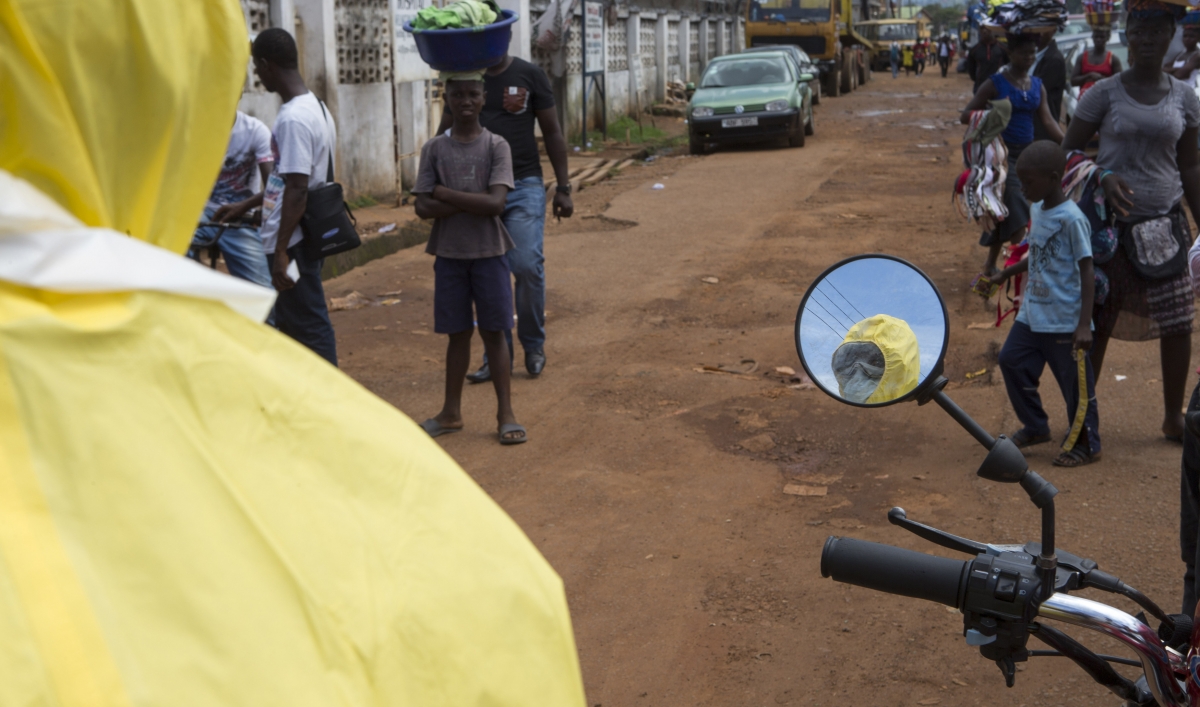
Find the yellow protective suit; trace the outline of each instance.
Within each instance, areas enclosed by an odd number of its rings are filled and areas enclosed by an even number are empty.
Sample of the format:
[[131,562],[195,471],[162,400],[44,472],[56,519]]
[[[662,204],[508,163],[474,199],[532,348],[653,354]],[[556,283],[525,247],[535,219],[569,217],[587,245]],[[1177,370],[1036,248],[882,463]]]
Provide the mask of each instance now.
[[888,315],[879,314],[859,321],[847,332],[842,345],[858,342],[868,342],[874,344],[882,354],[884,362],[882,376],[874,390],[864,402],[868,404],[887,402],[898,398],[912,391],[919,384],[920,360],[918,341],[913,331],[905,321]]
[[260,323],[274,294],[180,258],[222,160],[247,61],[248,41],[238,0],[0,0],[0,706],[119,707],[170,705],[203,707],[460,706],[584,705],[583,691],[562,583],[524,534],[458,466],[410,420],[300,345]]

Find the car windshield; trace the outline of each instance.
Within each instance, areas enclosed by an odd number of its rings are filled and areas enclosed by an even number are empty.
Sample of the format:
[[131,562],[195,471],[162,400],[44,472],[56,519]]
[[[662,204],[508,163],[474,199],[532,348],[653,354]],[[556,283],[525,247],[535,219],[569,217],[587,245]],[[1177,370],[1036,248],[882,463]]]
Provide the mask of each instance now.
[[705,72],[701,84],[701,88],[710,88],[759,85],[785,83],[792,79],[786,63],[782,57],[763,57],[721,61],[711,63]]
[[749,21],[802,21],[825,22],[830,20],[832,4],[831,0],[751,0],[747,12]]

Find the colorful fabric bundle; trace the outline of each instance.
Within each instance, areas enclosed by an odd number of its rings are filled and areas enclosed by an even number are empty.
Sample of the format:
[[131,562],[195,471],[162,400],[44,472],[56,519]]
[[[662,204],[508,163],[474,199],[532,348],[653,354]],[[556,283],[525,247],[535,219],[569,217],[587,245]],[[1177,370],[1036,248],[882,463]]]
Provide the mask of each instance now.
[[975,111],[971,114],[963,144],[964,171],[956,183],[954,199],[959,212],[964,218],[973,219],[989,232],[1008,217],[1008,211],[1004,204],[1005,181],[1008,175],[1008,150],[1000,134],[1006,126],[1011,115],[1011,105],[1007,100],[992,101],[988,111]]
[[1118,1],[1110,0],[1084,0],[1083,5],[1086,21],[1093,29],[1104,30],[1111,30],[1116,18]]
[[989,24],[1003,28],[1006,33],[1017,34],[1056,32],[1066,26],[1067,12],[1065,4],[1059,0],[1012,0],[992,7],[989,11]]
[[1188,10],[1188,5],[1164,2],[1160,0],[1129,0],[1127,6],[1127,20],[1151,20],[1163,18],[1168,18],[1177,22],[1183,19]]
[[1066,166],[1062,180],[1062,188],[1067,197],[1073,201],[1078,202],[1083,191],[1091,177],[1096,173],[1097,165],[1081,151],[1073,151],[1068,154]]

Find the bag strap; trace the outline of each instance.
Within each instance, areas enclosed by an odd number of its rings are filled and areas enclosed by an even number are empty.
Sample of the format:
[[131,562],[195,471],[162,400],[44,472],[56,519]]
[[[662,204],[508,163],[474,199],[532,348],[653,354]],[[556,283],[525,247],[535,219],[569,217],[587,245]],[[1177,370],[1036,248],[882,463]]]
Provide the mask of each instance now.
[[[333,145],[330,139],[327,148],[328,161],[326,182],[330,183],[334,182],[334,175],[332,157]],[[329,119],[326,110],[325,104],[318,99],[319,104],[321,108],[327,125]],[[328,137],[328,131],[327,129],[327,139]]]

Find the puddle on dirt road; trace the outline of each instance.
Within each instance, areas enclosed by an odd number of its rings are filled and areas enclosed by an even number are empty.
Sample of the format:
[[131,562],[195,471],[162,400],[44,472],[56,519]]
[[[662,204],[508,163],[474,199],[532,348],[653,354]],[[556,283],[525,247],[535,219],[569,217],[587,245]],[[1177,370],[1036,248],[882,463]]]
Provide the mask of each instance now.
[[902,109],[890,109],[888,110],[879,110],[859,111],[855,111],[854,115],[861,117],[874,117],[891,114],[896,114],[906,112]]

